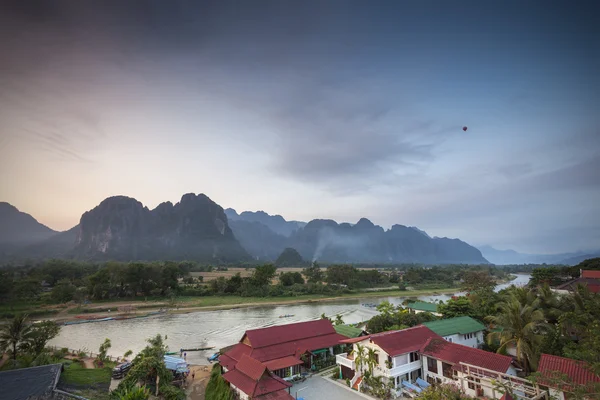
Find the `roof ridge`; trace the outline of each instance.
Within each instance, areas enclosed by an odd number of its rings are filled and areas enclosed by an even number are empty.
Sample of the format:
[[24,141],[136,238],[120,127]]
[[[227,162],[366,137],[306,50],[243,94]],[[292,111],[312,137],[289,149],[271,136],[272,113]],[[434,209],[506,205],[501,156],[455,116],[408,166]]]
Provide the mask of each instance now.
[[421,324],[411,327],[410,327],[403,329],[391,331],[387,331],[374,334],[371,334],[370,337],[378,337],[396,333],[400,332],[404,332],[418,328],[423,327],[428,329],[430,329],[422,324]]

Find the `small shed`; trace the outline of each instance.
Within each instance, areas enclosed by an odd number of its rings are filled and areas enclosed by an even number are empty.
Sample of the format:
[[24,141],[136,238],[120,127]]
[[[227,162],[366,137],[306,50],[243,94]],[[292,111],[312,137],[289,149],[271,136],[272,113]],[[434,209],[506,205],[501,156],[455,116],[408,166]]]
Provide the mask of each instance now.
[[164,360],[166,368],[172,371],[179,373],[188,373],[189,371],[188,365],[186,361],[182,358],[174,357],[166,355],[165,354],[164,359]]

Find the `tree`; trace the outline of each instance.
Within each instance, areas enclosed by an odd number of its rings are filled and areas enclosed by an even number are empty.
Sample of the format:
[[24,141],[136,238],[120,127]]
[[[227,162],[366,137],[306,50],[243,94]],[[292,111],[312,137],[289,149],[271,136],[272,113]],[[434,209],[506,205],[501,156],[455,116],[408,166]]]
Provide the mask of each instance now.
[[324,319],[329,321],[332,322],[332,320],[323,313],[322,313],[320,317],[320,319]]
[[105,338],[104,342],[99,346],[99,350],[98,359],[99,361],[103,362],[107,361],[107,352],[110,347],[111,347],[111,343],[110,339],[106,338]]
[[32,325],[27,341],[22,346],[23,350],[31,353],[35,356],[37,356],[43,352],[48,342],[59,334],[61,327],[52,321],[44,321]]
[[422,391],[418,398],[421,400],[469,400],[472,398],[465,394],[462,390],[455,386],[451,384],[442,384],[438,385],[433,385],[429,387]]
[[452,318],[462,316],[475,316],[475,311],[473,306],[471,302],[468,298],[464,296],[454,297],[449,300],[445,303],[439,304],[438,308],[438,312],[442,314],[443,318]]
[[369,372],[372,376],[373,370],[376,365],[378,365],[378,355],[374,348],[370,348],[367,350],[366,359],[366,363],[368,367]]
[[386,316],[390,316],[394,313],[396,309],[395,306],[390,303],[390,302],[386,300],[387,301],[383,301],[376,306],[376,310],[380,312],[382,315]]
[[358,372],[362,371],[362,367],[367,364],[367,357],[364,346],[359,344],[356,344],[356,349],[354,352],[354,359]]
[[146,386],[142,386],[130,385],[132,386],[125,387],[118,389],[114,390],[111,394],[111,398],[119,400],[147,400],[150,396],[150,390]]
[[29,341],[31,337],[31,327],[27,325],[27,315],[17,315],[7,324],[3,326],[0,331],[0,350],[4,351],[9,350],[12,352],[12,358],[16,361],[19,349]]
[[132,350],[128,350],[123,354],[123,358],[126,359],[132,355],[133,353],[133,351]]
[[498,343],[498,353],[503,353],[509,346],[515,349],[517,359],[527,374],[536,369],[539,356],[539,352],[543,339],[543,334],[548,328],[543,312],[539,307],[539,300],[537,299],[529,304],[522,304],[517,296],[513,295],[505,301],[499,304],[499,314],[494,316],[487,317],[486,320],[499,329],[488,334],[488,344]]
[[302,276],[303,275],[298,272],[282,272],[280,275],[279,279],[282,285],[285,286],[291,286],[295,284],[304,284],[304,280]]
[[222,377],[220,364],[217,363],[212,367],[210,379],[206,387],[205,394],[205,400],[233,400],[233,394],[229,387],[225,381]]
[[339,314],[337,314],[336,317],[334,324],[337,325],[343,325],[344,323],[344,322],[341,315]]
[[318,283],[323,281],[324,277],[323,271],[321,269],[317,264],[318,263],[314,263],[309,267],[305,268],[302,273],[306,278],[309,284],[310,283]]
[[272,281],[276,274],[276,266],[269,264],[265,264],[267,265],[257,266],[255,269],[251,279],[253,285],[258,287],[263,286],[270,285]]
[[488,272],[484,271],[469,271],[463,274],[463,283],[462,285],[463,289],[470,292],[479,290],[492,289],[496,286],[496,282]]

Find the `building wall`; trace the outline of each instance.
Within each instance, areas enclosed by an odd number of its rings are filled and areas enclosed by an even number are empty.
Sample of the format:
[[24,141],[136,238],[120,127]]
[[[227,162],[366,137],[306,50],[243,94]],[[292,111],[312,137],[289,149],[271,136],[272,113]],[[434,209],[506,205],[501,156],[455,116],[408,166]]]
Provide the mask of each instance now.
[[465,335],[461,334],[456,334],[443,337],[445,340],[450,342],[468,346],[474,348],[479,348],[479,343],[483,343],[483,331],[473,332],[475,333]]
[[249,396],[241,390],[234,385],[231,384],[230,386],[231,388],[234,392],[236,396],[236,398],[238,398],[241,400],[248,400],[249,398]]

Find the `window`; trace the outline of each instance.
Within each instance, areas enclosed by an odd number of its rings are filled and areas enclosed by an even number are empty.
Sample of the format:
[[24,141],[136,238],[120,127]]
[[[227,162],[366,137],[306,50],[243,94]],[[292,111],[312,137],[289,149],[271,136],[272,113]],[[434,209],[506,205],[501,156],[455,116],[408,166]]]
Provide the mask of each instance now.
[[442,362],[442,367],[443,375],[444,377],[454,379],[454,378],[452,370],[452,365],[447,363]]
[[438,374],[438,365],[437,360],[429,357],[427,357],[427,367],[428,371]]
[[466,378],[469,380],[468,383],[468,388],[474,390],[477,388],[478,389],[482,388],[481,387],[480,385],[477,385],[473,382],[480,383],[480,379],[475,379],[471,377]]
[[419,353],[415,352],[411,352],[409,356],[410,362],[412,362],[420,360],[420,356]]
[[448,338],[448,341],[452,343],[452,341],[453,343],[452,338]]

